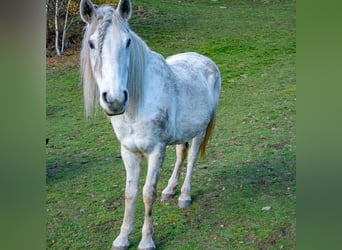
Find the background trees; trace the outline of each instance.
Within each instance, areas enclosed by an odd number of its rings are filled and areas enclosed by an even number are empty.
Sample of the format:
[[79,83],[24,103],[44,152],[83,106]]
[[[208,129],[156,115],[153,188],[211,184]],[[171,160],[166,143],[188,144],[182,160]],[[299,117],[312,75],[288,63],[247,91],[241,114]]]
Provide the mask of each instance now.
[[[82,29],[84,25],[79,16],[79,4],[80,0],[46,0],[46,44],[46,55],[51,56],[56,54],[59,56],[63,54],[65,50],[79,43],[82,38]],[[117,4],[118,0],[99,0],[97,1],[92,1],[96,4],[110,3],[111,4]]]

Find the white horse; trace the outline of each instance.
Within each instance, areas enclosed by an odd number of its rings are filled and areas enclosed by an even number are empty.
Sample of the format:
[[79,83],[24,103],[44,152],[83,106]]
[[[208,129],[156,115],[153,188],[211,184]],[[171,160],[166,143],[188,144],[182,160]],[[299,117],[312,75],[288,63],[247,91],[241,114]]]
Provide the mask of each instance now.
[[160,54],[150,50],[143,40],[136,35],[129,27],[128,22],[131,16],[132,8],[130,0],[120,0],[117,9],[110,5],[95,6],[90,0],[82,0],[80,6],[80,14],[82,19],[86,24],[81,53],[81,72],[84,91],[84,96],[86,115],[90,116],[98,102],[110,119],[116,135],[121,144],[121,153],[126,171],[125,210],[123,222],[119,236],[113,241],[113,249],[127,249],[129,245],[128,237],[133,228],[134,212],[137,199],[139,174],[142,160],[145,156],[148,162],[147,175],[143,190],[143,197],[145,208],[145,217],[139,249],[155,249],[155,245],[152,239],[152,207],[156,197],[156,189],[159,173],[162,166],[167,145],[176,144],[177,159],[174,170],[166,188],[163,190],[161,200],[171,199],[175,193],[181,166],[185,159],[188,149],[188,141],[192,140],[191,146],[189,150],[186,175],[178,202],[179,207],[184,208],[191,204],[190,189],[190,180],[193,168],[199,152],[203,153],[214,123],[221,85],[221,79],[219,69],[212,60],[196,53],[183,53],[169,57],[165,60]]

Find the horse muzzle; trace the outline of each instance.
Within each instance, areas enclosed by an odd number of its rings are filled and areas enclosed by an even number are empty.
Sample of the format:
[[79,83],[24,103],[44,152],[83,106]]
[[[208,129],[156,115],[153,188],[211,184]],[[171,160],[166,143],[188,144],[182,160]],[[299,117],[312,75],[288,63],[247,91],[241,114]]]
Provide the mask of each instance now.
[[128,93],[125,89],[122,94],[119,98],[115,98],[107,93],[108,92],[103,92],[101,96],[101,100],[100,103],[106,114],[109,116],[119,115],[124,113],[127,107],[128,103]]

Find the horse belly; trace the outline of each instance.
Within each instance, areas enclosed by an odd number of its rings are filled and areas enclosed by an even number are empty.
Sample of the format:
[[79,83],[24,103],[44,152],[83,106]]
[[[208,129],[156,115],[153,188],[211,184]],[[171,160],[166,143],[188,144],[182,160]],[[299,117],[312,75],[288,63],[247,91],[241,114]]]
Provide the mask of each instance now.
[[196,115],[192,115],[190,111],[187,117],[182,118],[178,118],[177,121],[175,129],[175,135],[174,137],[176,142],[179,142],[184,143],[189,141],[195,137],[200,133],[205,130],[210,120],[210,115],[207,109],[206,111],[201,114],[197,113]]

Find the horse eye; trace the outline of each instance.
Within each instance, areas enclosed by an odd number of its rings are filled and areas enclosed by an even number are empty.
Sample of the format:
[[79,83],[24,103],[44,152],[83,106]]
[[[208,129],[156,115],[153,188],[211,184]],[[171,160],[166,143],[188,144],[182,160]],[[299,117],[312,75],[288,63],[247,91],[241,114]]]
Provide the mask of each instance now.
[[94,45],[93,41],[89,40],[88,42],[89,46],[91,49],[95,49],[95,45]]
[[131,39],[128,39],[126,46],[127,49],[129,47],[131,43]]

